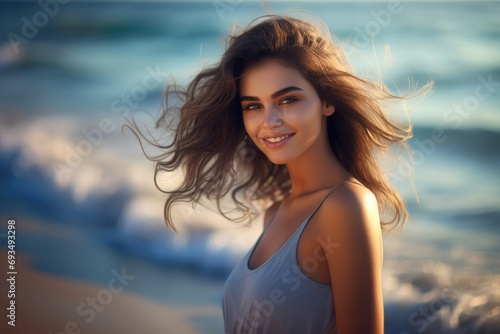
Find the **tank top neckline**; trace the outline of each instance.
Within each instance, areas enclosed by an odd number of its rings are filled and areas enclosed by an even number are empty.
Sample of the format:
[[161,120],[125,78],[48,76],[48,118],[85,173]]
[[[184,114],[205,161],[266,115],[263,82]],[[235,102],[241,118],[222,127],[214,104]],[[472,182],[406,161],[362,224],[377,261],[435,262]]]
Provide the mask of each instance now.
[[256,272],[260,269],[264,267],[269,263],[288,245],[298,232],[302,230],[303,228],[308,222],[331,192],[335,189],[340,185],[344,183],[353,183],[363,185],[357,181],[347,179],[337,183],[330,188],[320,202],[316,206],[313,210],[305,219],[296,229],[290,236],[282,246],[275,252],[264,262],[255,268],[250,268],[250,260],[256,248],[260,242],[263,236],[274,221],[281,206],[277,209],[270,221],[257,240],[251,248],[244,260],[245,264],[244,267],[246,272],[252,273]]

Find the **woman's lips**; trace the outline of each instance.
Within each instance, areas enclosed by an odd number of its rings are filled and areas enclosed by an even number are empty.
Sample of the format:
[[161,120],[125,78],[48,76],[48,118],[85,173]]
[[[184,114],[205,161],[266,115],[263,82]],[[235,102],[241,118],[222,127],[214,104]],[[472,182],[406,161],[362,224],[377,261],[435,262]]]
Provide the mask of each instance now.
[[283,146],[284,145],[294,136],[294,132],[289,134],[279,134],[267,136],[262,138],[262,140],[266,146],[274,148]]

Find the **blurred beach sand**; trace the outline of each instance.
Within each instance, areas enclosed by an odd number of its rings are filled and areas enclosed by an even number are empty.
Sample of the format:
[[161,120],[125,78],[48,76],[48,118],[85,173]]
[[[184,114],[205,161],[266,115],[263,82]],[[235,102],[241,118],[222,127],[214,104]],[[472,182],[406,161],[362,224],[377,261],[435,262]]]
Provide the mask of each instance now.
[[[1,333],[90,333],[94,334],[135,333],[203,333],[189,318],[199,316],[218,315],[220,311],[212,307],[177,307],[173,305],[164,305],[125,292],[113,295],[111,302],[104,306],[101,313],[96,313],[95,318],[88,323],[76,313],[77,306],[88,298],[95,297],[97,292],[106,287],[74,280],[66,279],[32,270],[27,264],[23,256],[17,256],[16,305],[16,327],[8,326],[5,315],[2,318]],[[5,306],[7,301],[6,294],[2,294],[2,306]],[[6,251],[2,250],[2,259],[6,259]],[[2,313],[5,313],[5,307],[2,307]],[[4,279],[1,284],[5,286]]]
[[[101,313],[96,313],[95,318],[88,323],[76,313],[77,306],[88,298],[95,297],[97,292],[107,287],[63,278],[38,272],[29,268],[19,256],[17,260],[16,303],[16,327],[8,326],[4,317],[2,317],[1,333],[90,333],[94,334],[137,333],[204,333],[189,318],[200,316],[220,316],[220,310],[215,307],[204,306],[182,307],[164,305],[125,292],[114,295],[109,304],[104,306]],[[2,294],[2,306],[6,305],[6,294]],[[1,291],[7,291],[4,278]],[[2,250],[2,259],[6,259],[6,252]]]
[[[153,264],[149,267],[152,272],[146,271],[140,265],[144,261],[131,257],[123,257],[110,261],[105,249],[88,242],[88,237],[77,228],[33,220],[28,218],[19,218],[17,222],[16,236],[17,246],[15,268],[17,273],[15,285],[16,327],[8,326],[7,309],[8,301],[7,270],[2,271],[0,304],[2,311],[0,333],[29,333],[66,334],[86,333],[90,334],[175,333],[220,333],[222,324],[222,314],[213,291],[221,288],[221,282],[201,284],[199,280],[189,280],[189,272],[180,270],[181,274],[172,269]],[[3,247],[0,250],[0,259],[3,268],[7,268],[7,249]],[[83,262],[73,255],[75,250],[88,259],[88,263]],[[80,274],[86,272],[100,272],[93,278]],[[88,299],[94,299],[96,307],[90,304]],[[50,270],[50,265],[61,270],[57,271]],[[67,247],[67,241],[74,246]],[[156,296],[155,300],[150,299],[151,295]]]

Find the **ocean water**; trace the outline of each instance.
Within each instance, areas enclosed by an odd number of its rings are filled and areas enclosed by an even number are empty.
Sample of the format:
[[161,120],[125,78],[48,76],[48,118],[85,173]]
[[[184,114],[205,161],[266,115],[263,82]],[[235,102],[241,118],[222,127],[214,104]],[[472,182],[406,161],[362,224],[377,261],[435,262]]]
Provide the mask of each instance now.
[[[162,90],[167,80],[185,83],[202,67],[216,61],[224,49],[224,36],[235,23],[244,26],[257,16],[265,14],[290,14],[312,17],[319,15],[343,45],[356,71],[371,77],[381,71],[386,81],[403,88],[409,76],[417,86],[433,80],[436,88],[432,94],[412,106],[410,116],[415,127],[415,136],[410,142],[415,154],[414,162],[401,159],[389,176],[404,195],[413,218],[400,232],[384,235],[384,293],[387,333],[500,333],[500,37],[500,2],[420,2],[310,3],[216,1],[181,3],[98,3],[72,2],[47,9],[36,3],[0,2],[0,213],[7,215],[27,215],[95,229],[96,242],[124,253],[136,255],[165,267],[185,268],[197,276],[224,279],[260,234],[260,220],[249,229],[224,220],[214,213],[201,208],[194,210],[189,205],[177,207],[174,212],[179,228],[179,236],[168,230],[162,220],[163,195],[152,184],[153,165],[144,158],[136,141],[129,132],[120,133],[124,116],[136,118],[150,128],[160,105]],[[405,177],[412,172],[418,201]],[[176,180],[174,175],[164,183]]]

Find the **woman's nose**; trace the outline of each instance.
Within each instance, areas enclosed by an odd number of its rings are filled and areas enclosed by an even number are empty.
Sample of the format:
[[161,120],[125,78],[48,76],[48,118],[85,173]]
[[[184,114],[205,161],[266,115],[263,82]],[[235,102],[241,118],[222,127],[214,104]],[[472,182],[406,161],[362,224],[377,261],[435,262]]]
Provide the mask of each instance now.
[[283,123],[280,112],[277,108],[273,107],[268,107],[265,113],[265,125],[271,127],[278,127],[282,125]]

